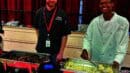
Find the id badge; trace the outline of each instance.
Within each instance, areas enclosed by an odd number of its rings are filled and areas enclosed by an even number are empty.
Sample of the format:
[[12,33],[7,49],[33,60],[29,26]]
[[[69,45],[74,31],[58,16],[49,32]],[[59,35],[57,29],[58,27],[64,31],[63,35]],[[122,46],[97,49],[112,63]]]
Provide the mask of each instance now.
[[49,48],[51,43],[50,44],[50,40],[46,40],[46,47]]

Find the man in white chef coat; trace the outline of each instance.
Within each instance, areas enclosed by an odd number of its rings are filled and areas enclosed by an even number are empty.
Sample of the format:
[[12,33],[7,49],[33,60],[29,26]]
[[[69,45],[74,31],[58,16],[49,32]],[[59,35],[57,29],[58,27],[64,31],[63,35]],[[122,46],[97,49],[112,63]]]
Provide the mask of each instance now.
[[119,15],[115,12],[114,11],[114,4],[113,0],[100,0],[99,5],[100,9],[102,13],[102,14],[98,16],[93,19],[88,27],[88,28],[83,41],[83,51],[81,55],[82,58],[88,60],[95,61],[100,63],[104,63],[112,65],[113,68],[119,69],[119,66],[122,62],[126,54],[128,46],[128,37],[129,37],[128,33],[129,27],[129,23],[127,19],[126,18]]

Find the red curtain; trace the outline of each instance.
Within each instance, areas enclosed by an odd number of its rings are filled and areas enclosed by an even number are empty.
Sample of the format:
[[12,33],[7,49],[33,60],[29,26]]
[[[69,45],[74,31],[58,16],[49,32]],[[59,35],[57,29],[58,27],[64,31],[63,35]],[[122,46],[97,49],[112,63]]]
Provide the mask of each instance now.
[[24,15],[23,10],[23,0],[15,0],[15,4],[16,8],[15,11],[16,9],[15,14],[15,19],[21,21],[19,22],[23,24],[23,18],[24,20],[23,16],[24,18],[23,13]]
[[71,26],[72,31],[73,30],[77,30],[78,21],[79,7],[80,0],[59,0],[58,6],[64,10],[67,14],[69,22]]
[[4,0],[0,0],[0,9],[5,9],[5,1]]
[[6,0],[0,0],[0,20],[8,21],[7,20],[7,13],[6,8],[7,10],[7,5]]
[[92,19],[100,13],[99,10],[98,0],[83,0],[83,21],[85,24],[89,24]]
[[7,2],[8,14],[8,20],[10,21],[11,20],[15,20],[15,11],[14,13],[15,7],[15,0],[8,0]]
[[32,23],[31,24],[32,20],[31,22],[32,15],[31,17],[32,5],[32,0],[23,0],[24,2],[23,1],[24,6],[23,4],[24,12],[24,25],[25,23],[27,27],[31,27]]
[[[44,5],[45,4],[45,0],[0,0],[0,20],[9,21],[13,19],[15,20],[19,20],[24,26],[32,27],[31,26],[33,22],[33,17],[37,9]],[[58,6],[61,8],[67,13],[69,20],[72,30],[76,30],[77,28],[78,21],[79,7],[80,0],[58,0]],[[84,23],[87,23],[88,24],[91,20],[93,18],[99,14],[101,12],[98,9],[98,5],[97,0],[82,0],[84,1],[83,6],[84,7],[83,10],[83,15]],[[129,0],[122,1],[124,0],[115,0],[116,2],[116,7],[117,7],[116,9],[117,13],[126,17],[130,20],[130,6],[129,2],[130,2]]]
[[[0,16],[1,14],[0,19],[1,20],[9,21],[12,20],[18,20],[25,26],[31,27],[31,26],[33,22],[32,19],[33,21],[33,17],[37,9],[44,5],[45,4],[45,0],[0,0],[0,13],[1,11]],[[69,20],[72,30],[76,30],[77,28],[78,20],[79,4],[79,0],[59,0],[58,5],[61,8],[67,13]]]

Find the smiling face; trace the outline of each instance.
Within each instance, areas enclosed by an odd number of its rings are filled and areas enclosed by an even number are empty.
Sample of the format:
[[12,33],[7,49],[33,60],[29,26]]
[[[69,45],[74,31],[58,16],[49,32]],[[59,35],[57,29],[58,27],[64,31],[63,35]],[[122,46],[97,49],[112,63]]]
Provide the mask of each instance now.
[[46,5],[50,7],[54,7],[57,3],[57,0],[46,0]]
[[103,14],[107,14],[112,13],[114,5],[112,1],[110,0],[100,0],[100,4],[99,5],[100,9]]

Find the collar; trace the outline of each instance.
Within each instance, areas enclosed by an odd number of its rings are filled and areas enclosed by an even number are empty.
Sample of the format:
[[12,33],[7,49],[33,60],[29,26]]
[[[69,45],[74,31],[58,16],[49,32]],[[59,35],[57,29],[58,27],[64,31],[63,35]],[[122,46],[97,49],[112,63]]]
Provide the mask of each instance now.
[[105,20],[103,16],[103,14],[101,14],[100,18],[104,21],[110,21],[114,20],[117,16],[117,13],[115,12],[111,12],[114,14],[110,20]]

